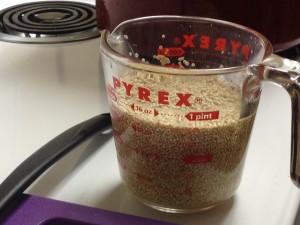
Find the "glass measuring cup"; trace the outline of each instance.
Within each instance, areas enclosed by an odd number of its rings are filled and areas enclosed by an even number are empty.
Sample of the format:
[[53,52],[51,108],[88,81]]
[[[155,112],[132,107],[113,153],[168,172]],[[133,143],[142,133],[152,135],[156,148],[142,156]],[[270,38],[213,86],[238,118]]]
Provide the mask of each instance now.
[[263,81],[268,81],[281,85],[289,92],[292,102],[292,132],[291,177],[295,184],[299,187],[298,138],[298,108],[299,88],[298,79],[300,71],[298,63],[272,54],[272,46],[266,38],[254,30],[235,24],[223,21],[196,17],[168,16],[155,16],[129,20],[119,25],[112,33],[104,31],[101,38],[101,49],[104,72],[113,125],[115,142],[121,177],[125,186],[138,200],[151,207],[168,212],[193,212],[209,208],[222,203],[232,196],[240,183],[253,123],[258,105]]

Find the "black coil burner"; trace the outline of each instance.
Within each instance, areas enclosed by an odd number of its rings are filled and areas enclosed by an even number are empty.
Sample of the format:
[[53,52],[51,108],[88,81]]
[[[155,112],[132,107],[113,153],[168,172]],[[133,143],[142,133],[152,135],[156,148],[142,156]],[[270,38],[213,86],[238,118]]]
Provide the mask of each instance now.
[[41,2],[34,2],[16,5],[0,11],[0,40],[9,42],[28,43],[59,43],[79,41],[96,37],[100,35],[97,25],[96,16],[96,8],[92,5],[78,2],[60,1],[43,1]]

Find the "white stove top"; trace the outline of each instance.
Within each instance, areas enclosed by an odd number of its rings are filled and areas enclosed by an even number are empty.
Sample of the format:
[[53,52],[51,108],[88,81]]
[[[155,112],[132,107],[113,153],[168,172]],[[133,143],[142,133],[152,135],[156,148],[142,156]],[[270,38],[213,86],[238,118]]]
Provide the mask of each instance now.
[[[178,215],[162,213],[148,208],[138,203],[130,197],[123,187],[120,180],[113,141],[108,134],[102,142],[103,137],[97,136],[80,146],[73,152],[60,161],[45,173],[26,193],[95,207],[190,225],[202,224],[219,225],[292,225],[297,214],[300,197],[300,192],[292,183],[289,176],[290,148],[290,101],[288,95],[282,88],[266,83],[258,111],[250,145],[242,182],[234,198],[223,205],[209,211],[193,214]],[[0,183],[19,164],[32,153],[63,131],[76,124],[108,110],[105,94],[98,47],[99,38],[87,41],[72,44],[56,45],[33,45],[17,44],[0,42]],[[0,9],[16,4],[26,2],[19,0],[1,0]],[[87,0],[81,2],[95,3]]]

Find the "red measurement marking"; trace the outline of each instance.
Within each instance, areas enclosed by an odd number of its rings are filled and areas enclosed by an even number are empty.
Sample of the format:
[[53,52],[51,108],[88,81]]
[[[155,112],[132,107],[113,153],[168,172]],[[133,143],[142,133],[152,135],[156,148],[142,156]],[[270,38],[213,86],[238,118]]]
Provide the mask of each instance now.
[[213,155],[209,153],[208,154],[196,155],[194,154],[183,157],[182,161],[186,164],[204,164],[212,162],[213,158]]
[[110,98],[115,101],[117,101],[117,98],[115,94],[115,89],[109,84],[105,87],[107,87],[106,90],[107,88],[107,93]]
[[134,111],[136,111],[147,114],[153,114],[155,118],[158,114],[159,116],[159,112],[158,111],[154,109],[155,110],[150,109],[146,109],[141,106],[135,105],[134,104],[134,103],[130,105],[131,109]]
[[116,122],[120,122],[122,120],[121,117],[120,113],[116,107],[111,107],[111,115],[113,119],[115,119]]
[[136,124],[132,124],[131,126],[133,130],[137,133],[140,133],[144,135],[151,135],[154,133],[151,131],[147,130]]
[[134,151],[138,154],[142,156],[142,157],[156,159],[154,160],[159,160],[161,158],[159,153],[148,152],[148,151],[141,148],[136,148]]
[[185,53],[185,52],[182,48],[178,47],[171,47],[169,48],[160,48],[157,50],[157,54],[159,55],[163,55],[169,57],[179,57],[184,55]]
[[215,120],[219,118],[219,111],[213,111],[209,112],[190,112],[184,116],[190,121],[200,121],[211,120]]
[[133,111],[143,112],[144,111],[143,107],[136,105],[134,105],[134,103],[129,106],[131,107]]
[[139,179],[144,181],[153,182],[153,179],[150,177],[143,174],[139,172],[134,172],[135,176]]
[[131,104],[130,107],[131,107],[133,111],[135,111],[134,104]]
[[119,133],[115,132],[114,131],[114,135],[115,141],[116,139],[118,143],[123,144],[124,142],[121,137]]

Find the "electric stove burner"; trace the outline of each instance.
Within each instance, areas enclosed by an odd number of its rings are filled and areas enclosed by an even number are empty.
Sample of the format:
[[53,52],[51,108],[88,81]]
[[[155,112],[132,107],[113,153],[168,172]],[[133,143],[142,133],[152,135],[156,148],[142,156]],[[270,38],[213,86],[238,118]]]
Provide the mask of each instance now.
[[59,43],[79,41],[96,37],[100,35],[97,25],[96,16],[96,10],[94,6],[88,4],[76,2],[48,1],[41,2],[35,2],[22,4],[10,7],[1,11],[0,12],[0,40],[9,42],[32,43]]

